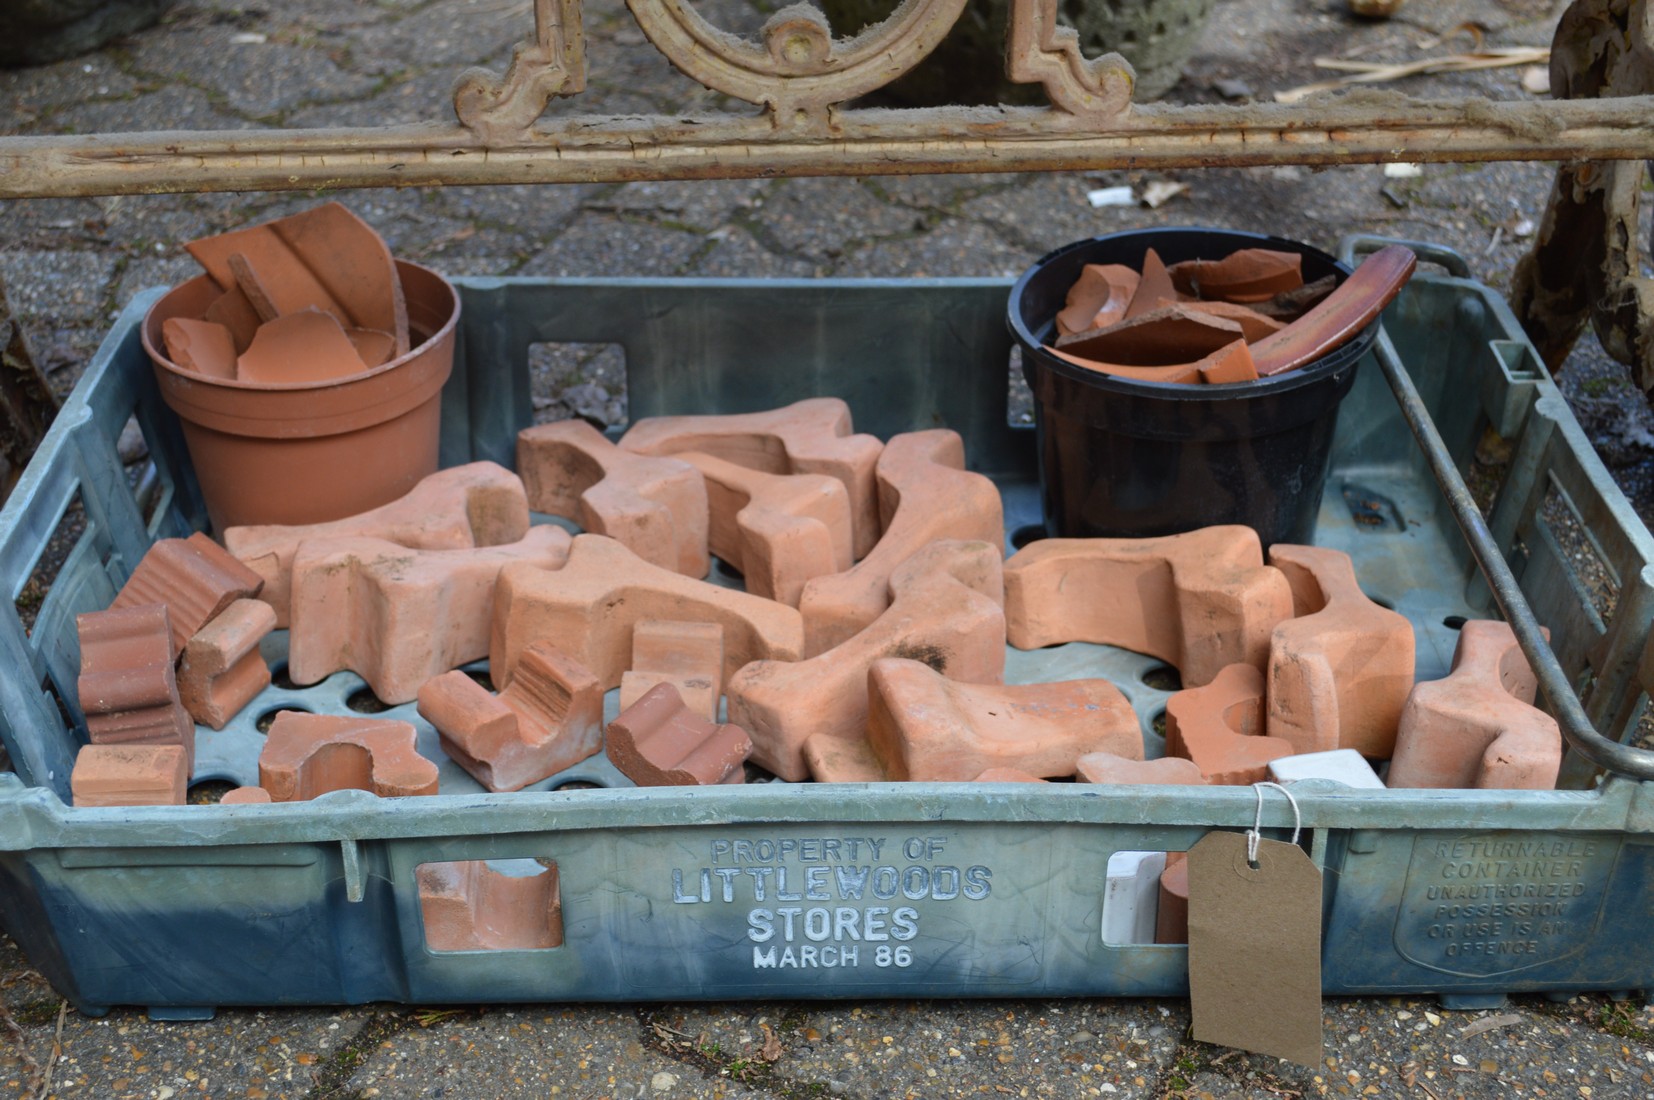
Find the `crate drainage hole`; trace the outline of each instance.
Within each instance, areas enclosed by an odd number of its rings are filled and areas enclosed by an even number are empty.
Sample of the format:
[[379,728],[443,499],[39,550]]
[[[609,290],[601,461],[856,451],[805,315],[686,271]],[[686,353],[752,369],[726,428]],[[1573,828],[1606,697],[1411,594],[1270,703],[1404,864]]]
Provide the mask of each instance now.
[[272,686],[287,690],[295,690],[299,687],[291,679],[288,673],[288,665],[286,661],[282,661],[271,668]]
[[371,688],[364,686],[351,693],[345,700],[346,706],[350,709],[359,713],[370,714],[382,713],[391,709],[391,705],[378,698]]
[[1461,630],[1467,622],[1466,617],[1461,615],[1449,615],[1443,619],[1443,626],[1456,631]]
[[1399,509],[1393,500],[1382,494],[1355,483],[1345,483],[1341,490],[1341,495],[1358,530],[1368,533],[1405,530],[1405,526]]
[[1172,693],[1182,689],[1181,677],[1177,669],[1168,665],[1160,665],[1146,670],[1140,674],[1139,679],[1144,685],[1157,690]]
[[550,789],[557,792],[604,789],[601,784],[582,780],[571,780],[557,785]]
[[219,779],[208,779],[193,784],[189,787],[187,795],[187,805],[210,805],[220,803],[224,795],[238,787],[235,783]]
[[[1103,942],[1110,946],[1177,945],[1187,943],[1187,903],[1160,913],[1162,879],[1166,876],[1169,886],[1181,881],[1186,899],[1186,876],[1174,869],[1184,853],[1155,850],[1150,851],[1119,851],[1112,854],[1107,863],[1105,892],[1101,920]],[[1174,870],[1168,877],[1168,866]]]
[[426,945],[431,952],[461,952],[547,950],[561,947],[564,939],[558,870],[551,858],[514,858],[428,863],[417,866],[415,874]]

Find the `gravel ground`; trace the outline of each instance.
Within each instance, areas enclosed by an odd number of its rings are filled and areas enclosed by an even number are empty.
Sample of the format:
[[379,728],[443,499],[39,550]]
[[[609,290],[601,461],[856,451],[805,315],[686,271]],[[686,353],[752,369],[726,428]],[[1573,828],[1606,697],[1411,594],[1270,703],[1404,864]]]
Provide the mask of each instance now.
[[[1012,1001],[224,1010],[210,1023],[154,1023],[132,1008],[91,1020],[69,1010],[10,941],[0,937],[0,1094],[76,1097],[794,1097],[1069,1096],[1234,1098],[1324,1096],[1637,1098],[1654,1095],[1654,1016],[1641,1006],[1589,995],[1560,1003],[1528,997],[1484,1013],[1448,1013],[1429,998],[1328,1000],[1324,1063],[1313,1070],[1193,1042],[1185,1001]],[[1210,224],[1269,231],[1330,247],[1351,231],[1436,241],[1461,251],[1478,279],[1503,287],[1543,208],[1552,170],[1538,163],[1426,167],[1419,176],[1395,179],[1378,167],[758,181],[355,192],[343,197],[404,255],[454,274],[848,276],[1015,275],[1046,250],[1080,236],[1143,225]],[[453,77],[472,63],[500,67],[529,26],[528,0],[268,0],[255,4],[182,0],[162,24],[78,60],[0,74],[0,118],[10,133],[378,124],[442,118]],[[43,200],[0,205],[0,275],[55,388],[67,393],[115,314],[138,289],[191,275],[183,240],[307,207],[316,195],[266,194]],[[1337,4],[1303,0],[1222,0],[1184,79],[1168,98],[1185,103],[1254,96],[1322,78],[1312,60],[1332,53],[1394,61],[1471,46],[1471,24],[1489,45],[1546,44],[1560,8],[1531,0],[1456,0],[1408,7],[1390,23],[1353,23]],[[592,86],[573,109],[594,112],[668,111],[717,105],[649,48],[618,0],[586,4]],[[1654,512],[1654,432],[1626,373],[1586,339],[1563,375],[1563,387],[1646,521]],[[626,421],[623,363],[616,348],[545,347],[533,363],[536,419],[583,415],[612,425]],[[1414,80],[1416,94],[1529,96],[1520,68]],[[1171,180],[1188,187],[1161,207],[1091,207],[1088,190]],[[751,29],[770,8],[756,0],[713,0],[698,7],[726,27]]]

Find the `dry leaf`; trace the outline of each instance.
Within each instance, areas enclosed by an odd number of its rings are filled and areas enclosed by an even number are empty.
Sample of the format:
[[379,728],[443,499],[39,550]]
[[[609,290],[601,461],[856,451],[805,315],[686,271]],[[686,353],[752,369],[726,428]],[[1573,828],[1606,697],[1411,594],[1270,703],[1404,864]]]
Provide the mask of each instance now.
[[759,1056],[766,1062],[775,1062],[781,1058],[783,1050],[779,1039],[769,1024],[759,1024],[765,1039]]
[[1149,183],[1144,187],[1141,200],[1144,204],[1152,209],[1156,209],[1177,195],[1189,190],[1189,184],[1168,180],[1157,180]]

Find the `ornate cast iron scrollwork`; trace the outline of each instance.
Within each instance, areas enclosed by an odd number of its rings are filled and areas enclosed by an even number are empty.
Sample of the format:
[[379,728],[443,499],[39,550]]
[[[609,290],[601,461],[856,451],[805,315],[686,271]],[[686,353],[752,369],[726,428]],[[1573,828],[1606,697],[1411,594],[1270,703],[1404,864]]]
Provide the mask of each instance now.
[[[643,34],[681,71],[706,87],[767,108],[773,126],[784,129],[821,129],[831,108],[876,90],[904,74],[936,48],[963,10],[966,0],[906,0],[884,21],[848,39],[835,39],[821,11],[806,3],[795,3],[773,14],[754,42],[710,25],[686,0],[626,0]],[[554,96],[574,94],[584,87],[584,53],[579,0],[536,0],[536,39],[518,46],[505,77],[477,68],[464,73],[455,92],[455,109],[460,121],[490,143],[533,141],[532,126]],[[1057,111],[1098,123],[1120,116],[1129,105],[1134,77],[1131,66],[1115,53],[1093,60],[1083,57],[1075,32],[1057,22],[1056,0],[1018,0],[1009,18],[1007,67],[1013,81],[1043,84]]]

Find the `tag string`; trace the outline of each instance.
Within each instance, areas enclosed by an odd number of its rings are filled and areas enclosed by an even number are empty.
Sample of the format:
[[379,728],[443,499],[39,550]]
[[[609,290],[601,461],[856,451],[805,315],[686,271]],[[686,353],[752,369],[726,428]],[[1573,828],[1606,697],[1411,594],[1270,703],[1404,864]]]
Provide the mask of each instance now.
[[1294,828],[1290,843],[1297,845],[1301,831],[1301,812],[1295,798],[1287,787],[1275,782],[1264,781],[1253,784],[1257,800],[1254,827],[1246,832],[1247,850],[1247,860],[1250,865],[1256,866],[1261,833],[1264,804],[1264,788],[1272,788],[1281,792],[1287,799],[1292,808],[1294,816]]

